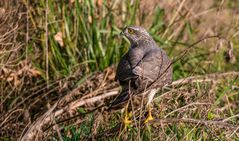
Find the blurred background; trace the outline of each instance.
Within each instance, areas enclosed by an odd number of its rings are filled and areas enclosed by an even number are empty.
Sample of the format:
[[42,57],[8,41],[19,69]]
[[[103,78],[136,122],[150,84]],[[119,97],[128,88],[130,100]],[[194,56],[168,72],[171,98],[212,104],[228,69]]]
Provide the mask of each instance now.
[[[1,0],[0,5],[0,126],[0,140],[16,140],[31,132],[31,128],[41,128],[33,132],[32,140],[85,140],[90,137],[99,140],[217,140],[239,140],[238,122],[239,112],[238,108],[239,100],[239,82],[238,78],[239,72],[239,0],[202,0],[198,1],[190,0],[59,0]],[[139,25],[145,27],[160,47],[164,49],[174,62],[173,67],[173,81],[186,80],[168,92],[160,93],[156,96],[154,114],[159,118],[174,118],[178,119],[189,118],[200,120],[196,123],[180,122],[169,123],[139,127],[132,126],[127,131],[116,128],[122,117],[120,112],[108,113],[102,109],[90,112],[93,109],[111,100],[119,90],[119,85],[114,80],[115,68],[123,54],[128,50],[129,42],[118,35],[126,25]],[[83,100],[111,93],[113,94],[93,103],[80,105]],[[45,122],[42,116],[48,113],[59,113],[53,119]],[[221,126],[203,124],[202,121],[222,121],[217,125],[226,124]]]

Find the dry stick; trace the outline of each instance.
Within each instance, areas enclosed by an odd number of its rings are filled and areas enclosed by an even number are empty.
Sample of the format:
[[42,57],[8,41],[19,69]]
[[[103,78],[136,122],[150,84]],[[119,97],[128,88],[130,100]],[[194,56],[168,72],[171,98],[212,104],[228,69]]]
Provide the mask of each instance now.
[[54,124],[53,129],[56,130],[60,141],[63,141],[62,134],[61,136],[59,125],[58,127],[58,123],[57,125],[55,119],[53,119]]
[[213,105],[210,103],[201,103],[195,102],[197,103],[191,103],[189,104],[174,110],[163,117],[165,118],[174,113],[181,110],[191,106],[202,105]]
[[33,139],[34,136],[37,132],[43,130],[41,129],[43,125],[47,124],[52,120],[52,116],[55,117],[56,117],[62,114],[67,111],[71,111],[76,109],[78,107],[82,106],[86,104],[93,103],[105,98],[113,96],[118,94],[118,91],[112,91],[98,96],[83,100],[77,100],[73,102],[61,109],[54,112],[54,110],[57,106],[58,104],[58,102],[53,105],[53,107],[48,110],[45,114],[40,117],[30,126],[28,130],[23,136],[21,139],[22,141],[29,140]]
[[[80,106],[82,106],[89,103],[93,103],[102,99],[113,96],[118,94],[118,91],[111,91],[113,92],[109,92],[98,96],[94,97],[84,100],[77,100],[73,102],[69,105],[69,109],[67,110],[73,110]],[[68,109],[68,106],[67,107]]]
[[149,121],[149,123],[154,124],[158,123],[161,124],[165,124],[180,123],[187,123],[198,124],[209,125],[213,125],[225,128],[228,128],[234,130],[238,128],[239,126],[239,125],[235,125],[223,122],[224,121],[219,121],[203,120],[199,119],[185,118],[179,118],[181,119],[175,118],[166,118],[162,119],[156,119],[152,121]]
[[232,119],[233,118],[239,117],[239,113],[235,115],[234,115],[223,120],[225,122]]
[[215,80],[215,78],[221,77],[234,76],[238,76],[239,74],[239,72],[233,71],[229,72],[221,73],[214,73],[202,76],[198,75],[200,76],[192,76],[185,78],[177,80],[172,83],[173,87],[175,85],[183,84],[191,82],[193,83],[196,82],[209,82]]
[[239,126],[233,131],[234,132],[227,137],[230,138],[235,134],[238,132],[239,128]]

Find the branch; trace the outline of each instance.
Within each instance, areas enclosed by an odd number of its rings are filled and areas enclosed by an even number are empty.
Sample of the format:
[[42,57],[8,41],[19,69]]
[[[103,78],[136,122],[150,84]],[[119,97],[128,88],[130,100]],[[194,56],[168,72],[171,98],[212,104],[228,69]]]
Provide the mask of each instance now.
[[164,124],[179,123],[186,123],[199,124],[208,125],[212,125],[225,128],[229,128],[233,130],[237,129],[239,126],[239,125],[235,125],[224,122],[222,121],[224,120],[218,121],[203,120],[199,119],[185,118],[178,119],[176,118],[165,118],[163,119],[156,119],[152,121],[148,122],[151,124],[155,124],[157,123]]
[[37,119],[36,120],[29,128],[25,134],[24,134],[20,140],[23,141],[25,141],[32,140],[34,137],[38,132],[42,132],[42,127],[47,124],[49,124],[52,120],[52,119],[57,117],[66,112],[68,112],[76,109],[77,108],[86,104],[93,103],[99,101],[108,97],[114,96],[118,94],[118,91],[112,91],[98,96],[86,99],[81,100],[77,100],[72,102],[68,105],[63,108],[56,111],[53,110],[58,106],[58,102],[55,103],[47,112]]

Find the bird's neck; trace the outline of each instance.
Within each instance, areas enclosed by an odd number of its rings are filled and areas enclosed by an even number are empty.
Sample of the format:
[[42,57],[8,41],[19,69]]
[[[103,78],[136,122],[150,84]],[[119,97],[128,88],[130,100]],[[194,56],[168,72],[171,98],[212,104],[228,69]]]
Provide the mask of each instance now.
[[150,50],[156,46],[157,46],[156,42],[152,39],[146,39],[142,40],[139,40],[135,42],[131,42],[131,49],[134,49],[140,47],[140,48],[144,48],[145,52],[146,50]]

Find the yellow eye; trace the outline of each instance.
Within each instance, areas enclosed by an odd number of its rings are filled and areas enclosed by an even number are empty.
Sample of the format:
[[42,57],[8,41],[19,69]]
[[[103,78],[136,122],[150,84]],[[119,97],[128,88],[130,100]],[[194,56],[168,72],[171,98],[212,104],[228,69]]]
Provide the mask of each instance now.
[[130,34],[134,34],[134,30],[130,28],[128,28],[128,33]]

